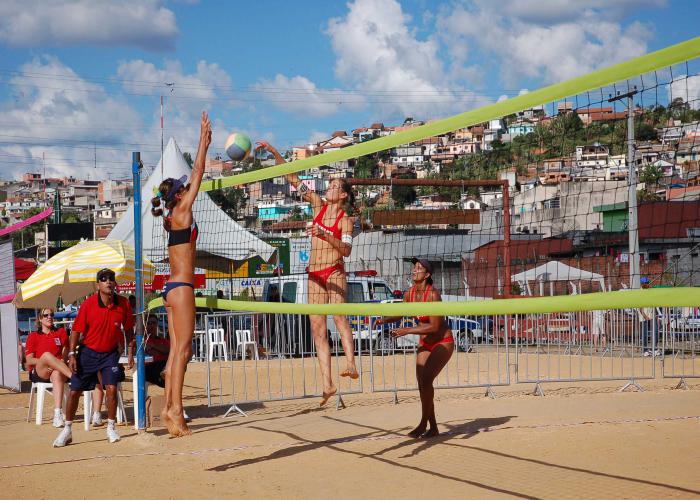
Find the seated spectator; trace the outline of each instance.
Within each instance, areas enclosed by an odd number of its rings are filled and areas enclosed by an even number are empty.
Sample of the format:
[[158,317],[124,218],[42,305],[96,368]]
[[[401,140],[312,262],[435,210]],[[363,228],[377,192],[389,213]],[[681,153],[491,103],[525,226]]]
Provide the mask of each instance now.
[[149,316],[146,323],[145,342],[145,354],[153,357],[153,362],[146,364],[145,373],[146,382],[165,388],[165,381],[163,375],[170,350],[170,342],[168,338],[158,337],[158,318],[155,316]]
[[63,328],[55,328],[54,323],[54,311],[49,308],[42,308],[37,318],[37,331],[29,333],[26,343],[26,363],[31,369],[29,377],[32,382],[52,383],[52,391],[54,399],[54,414],[53,423],[54,427],[61,427],[65,424],[61,409],[65,382],[71,377],[72,372],[66,363],[69,347],[68,336]]
[[[146,325],[145,340],[145,354],[153,357],[153,362],[145,364],[145,378],[147,382],[165,388],[165,380],[164,375],[170,350],[170,340],[166,337],[158,337],[158,318],[155,316],[149,316]],[[183,408],[183,415],[186,421],[191,420]]]

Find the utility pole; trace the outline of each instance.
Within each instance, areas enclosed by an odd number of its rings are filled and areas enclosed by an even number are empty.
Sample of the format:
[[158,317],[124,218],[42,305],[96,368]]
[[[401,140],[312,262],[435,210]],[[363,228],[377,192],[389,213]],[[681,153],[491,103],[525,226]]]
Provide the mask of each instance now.
[[[160,98],[160,109],[161,117],[160,115],[161,135],[161,181],[164,177],[164,121],[164,97],[161,93]],[[175,82],[165,82],[165,86],[169,88],[171,95],[174,91]]]
[[637,178],[635,152],[634,117],[634,109],[633,96],[639,93],[636,86],[630,91],[610,98],[607,102],[612,102],[623,99],[627,99],[627,154],[628,176],[628,224],[629,258],[630,289],[638,289],[641,287],[640,282],[640,262],[638,228]]

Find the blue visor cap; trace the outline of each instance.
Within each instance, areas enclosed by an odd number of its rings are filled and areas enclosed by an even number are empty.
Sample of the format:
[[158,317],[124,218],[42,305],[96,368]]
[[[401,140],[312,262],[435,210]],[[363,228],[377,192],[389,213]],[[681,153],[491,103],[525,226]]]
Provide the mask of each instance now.
[[172,201],[175,195],[180,189],[186,185],[187,180],[187,176],[183,175],[178,179],[173,179],[172,187],[168,194],[166,201]]

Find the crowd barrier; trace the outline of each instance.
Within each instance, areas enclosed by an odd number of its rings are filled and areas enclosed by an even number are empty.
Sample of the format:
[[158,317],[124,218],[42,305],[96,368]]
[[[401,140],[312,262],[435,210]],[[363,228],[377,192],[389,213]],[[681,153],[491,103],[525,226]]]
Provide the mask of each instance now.
[[680,380],[675,388],[687,388],[686,379],[700,377],[700,312],[698,308],[693,309],[683,308],[665,308],[661,315],[660,328],[664,353],[662,366],[664,378],[672,378]]
[[[644,310],[652,317],[646,321],[637,309],[577,312],[573,313],[512,315],[446,318],[455,339],[454,354],[435,382],[436,389],[450,389],[484,387],[487,395],[494,396],[492,388],[516,383],[535,384],[534,393],[543,396],[545,384],[559,382],[575,383],[618,380],[624,383],[622,390],[632,387],[642,390],[639,381],[656,379],[658,365],[664,379],[678,379],[678,388],[687,387],[687,379],[700,377],[700,316],[697,309],[679,308],[656,308]],[[308,317],[303,315],[199,311],[196,316],[192,362],[206,364],[204,386],[209,406],[230,405],[231,410],[240,411],[238,404],[320,397],[323,387]],[[418,336],[394,338],[389,334],[391,324],[372,329],[374,317],[350,317],[359,380],[352,380],[338,376],[345,366],[343,349],[338,338],[328,332],[332,354],[333,379],[339,388],[336,406],[343,406],[342,395],[365,392],[392,393],[396,403],[401,392],[416,391],[415,360]],[[160,336],[167,332],[167,317],[158,313]],[[414,319],[403,319],[401,326],[410,325]],[[60,325],[70,328],[72,321],[68,319]]]
[[[455,353],[434,384],[437,389],[485,387],[487,394],[493,396],[493,387],[522,383],[535,384],[535,394],[544,395],[544,384],[560,382],[622,381],[621,390],[632,388],[643,390],[638,381],[655,379],[659,362],[665,378],[679,378],[683,386],[686,378],[700,376],[700,361],[698,357],[700,329],[672,319],[677,312],[657,307],[649,320],[644,320],[637,309],[550,314],[504,315],[484,317],[446,317],[455,339]],[[309,326],[305,316],[280,314],[258,314],[221,312],[204,315],[208,329],[224,329],[227,359],[223,359],[223,350],[215,349],[209,358],[210,340],[214,338],[204,331],[198,358],[208,363],[207,397],[210,405],[249,403],[320,396],[322,386]],[[343,365],[343,351],[338,340],[331,337],[334,379],[342,384],[340,394],[358,393],[363,391],[392,393],[397,403],[401,391],[416,391],[415,362],[418,340],[417,336],[391,337],[388,326],[371,329],[372,318],[350,318],[360,379],[351,383],[337,376]],[[252,346],[239,346],[236,331],[251,331]],[[403,327],[413,320],[403,320]]]

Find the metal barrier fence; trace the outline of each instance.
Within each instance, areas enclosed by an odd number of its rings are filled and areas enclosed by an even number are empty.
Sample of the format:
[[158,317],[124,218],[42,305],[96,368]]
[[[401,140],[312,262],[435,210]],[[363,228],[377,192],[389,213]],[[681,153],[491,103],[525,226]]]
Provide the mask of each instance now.
[[[257,402],[287,400],[322,396],[323,385],[311,332],[308,316],[285,314],[260,314],[225,312],[218,312],[205,315],[204,344],[203,356],[207,363],[206,386],[209,405],[224,404],[228,400],[231,405],[229,411],[241,411],[237,404]],[[362,378],[365,363],[358,332],[354,330],[356,365],[361,377],[356,380],[339,377],[340,372],[345,368],[343,352],[339,339],[330,337],[332,361],[333,380],[338,389],[336,400],[337,406],[343,406],[342,395],[363,393]]]
[[[507,343],[500,342],[495,332],[496,317],[481,317],[477,318],[453,316],[446,319],[455,339],[455,350],[450,360],[435,381],[435,389],[444,389],[485,387],[488,395],[493,397],[492,387],[510,385],[509,364],[509,348]],[[381,329],[372,332],[371,342],[369,343],[371,388],[372,392],[390,392],[394,394],[394,402],[398,402],[398,393],[404,391],[416,391],[418,387],[415,373],[417,348],[419,339],[418,335],[409,335],[394,339],[389,334],[390,326],[383,324]],[[411,326],[413,319],[404,319],[400,326]]]
[[[663,377],[680,379],[679,387],[685,386],[685,379],[700,376],[700,317],[683,315],[678,308],[644,310],[651,318],[645,320],[637,309],[570,313],[446,318],[455,338],[455,353],[434,384],[439,389],[485,387],[487,394],[493,396],[492,388],[517,383],[534,383],[536,394],[544,394],[542,384],[550,382],[627,381],[622,390],[632,386],[642,390],[637,381],[656,378],[656,360],[662,360]],[[229,411],[240,411],[237,404],[319,397],[323,387],[308,317],[303,315],[223,312],[197,313],[192,361],[206,363],[206,380],[202,383],[210,406],[231,404]],[[388,324],[373,330],[371,317],[351,317],[357,369],[361,376],[355,381],[338,376],[344,365],[344,353],[338,337],[330,334],[334,381],[338,387],[337,407],[342,405],[342,395],[360,393],[366,388],[373,392],[393,393],[396,402],[400,391],[416,391],[415,362],[418,336],[390,337]],[[168,323],[164,317],[160,319],[163,329]],[[369,375],[368,388],[362,382]],[[516,375],[511,379],[511,365]]]
[[658,318],[655,311],[651,320],[643,320],[638,309],[594,311],[572,313],[525,315],[512,317],[509,337],[515,342],[516,360],[516,383],[535,383],[535,394],[543,395],[542,382],[567,382],[621,380],[627,380],[621,391],[633,386],[642,391],[637,381],[643,379],[653,379],[655,375],[655,359],[663,354],[658,347]]
[[663,362],[663,378],[678,378],[679,382],[676,388],[687,388],[686,379],[700,377],[700,313],[699,309],[679,308],[664,308],[661,314],[660,329],[662,333],[664,353]]

